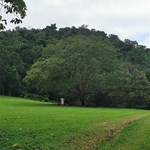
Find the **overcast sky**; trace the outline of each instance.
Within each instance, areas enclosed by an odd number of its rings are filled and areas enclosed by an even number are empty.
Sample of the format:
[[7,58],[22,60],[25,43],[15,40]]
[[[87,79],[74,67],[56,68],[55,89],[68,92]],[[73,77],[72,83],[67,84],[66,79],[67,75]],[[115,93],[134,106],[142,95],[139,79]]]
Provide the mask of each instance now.
[[[46,26],[51,24],[56,23],[58,28],[63,27],[69,27],[74,26],[78,27],[84,24],[89,25],[89,28],[94,28],[98,30],[104,31],[108,34],[116,34],[123,40],[126,38],[137,41],[141,44],[145,45],[150,48],[150,0],[25,0],[26,4],[28,8],[27,15],[22,24],[20,24],[21,27],[42,28],[46,27]],[[8,29],[16,26],[8,25]]]

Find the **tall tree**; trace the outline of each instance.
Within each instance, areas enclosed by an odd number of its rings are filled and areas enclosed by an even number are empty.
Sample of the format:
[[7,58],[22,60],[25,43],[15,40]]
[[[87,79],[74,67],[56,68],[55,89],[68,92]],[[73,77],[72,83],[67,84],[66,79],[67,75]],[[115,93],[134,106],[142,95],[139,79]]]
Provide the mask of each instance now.
[[99,89],[100,85],[102,85],[103,78],[105,78],[105,75],[111,72],[115,69],[117,58],[115,54],[115,49],[108,40],[103,40],[99,38],[92,36],[77,36],[64,39],[53,45],[51,44],[46,48],[45,52],[45,56],[47,59],[43,61],[39,61],[34,64],[24,80],[27,83],[31,86],[33,86],[39,90],[44,90],[44,92],[50,92],[55,89],[59,94],[60,96],[67,97],[69,96],[75,98],[75,97],[79,99],[82,106],[85,104],[87,97],[93,94],[97,91],[103,89]]

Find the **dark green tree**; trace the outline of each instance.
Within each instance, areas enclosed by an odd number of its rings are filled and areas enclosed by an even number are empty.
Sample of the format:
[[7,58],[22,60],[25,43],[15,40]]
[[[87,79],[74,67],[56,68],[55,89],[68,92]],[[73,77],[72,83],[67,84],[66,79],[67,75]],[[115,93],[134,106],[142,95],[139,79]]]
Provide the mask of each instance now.
[[92,36],[75,36],[62,40],[58,42],[54,45],[50,44],[46,49],[44,54],[47,59],[43,61],[37,61],[31,68],[24,80],[29,86],[32,86],[40,91],[49,92],[56,90],[55,92],[59,93],[60,96],[71,98],[78,98],[80,101],[80,105],[84,106],[88,97],[97,92],[104,89],[100,88],[103,84],[105,78],[106,80],[106,75],[109,74],[115,70],[117,59],[115,48],[112,45],[108,40],[103,40],[99,38]]

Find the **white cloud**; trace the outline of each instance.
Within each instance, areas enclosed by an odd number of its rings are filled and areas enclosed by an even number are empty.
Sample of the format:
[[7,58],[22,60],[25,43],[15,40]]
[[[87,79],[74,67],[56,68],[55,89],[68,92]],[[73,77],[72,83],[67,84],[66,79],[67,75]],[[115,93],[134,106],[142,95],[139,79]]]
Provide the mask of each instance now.
[[[150,0],[39,0],[33,1],[29,0],[25,0],[28,7],[27,16],[24,20],[24,22],[21,26],[31,27],[36,28],[42,28],[52,23],[56,23],[58,27],[75,26],[80,26],[83,24],[87,24],[90,28],[94,28],[98,30],[104,31],[109,34],[118,34],[121,39],[128,38],[133,40],[137,40],[141,44],[147,45],[149,48],[150,46]],[[143,35],[147,36],[142,39]]]

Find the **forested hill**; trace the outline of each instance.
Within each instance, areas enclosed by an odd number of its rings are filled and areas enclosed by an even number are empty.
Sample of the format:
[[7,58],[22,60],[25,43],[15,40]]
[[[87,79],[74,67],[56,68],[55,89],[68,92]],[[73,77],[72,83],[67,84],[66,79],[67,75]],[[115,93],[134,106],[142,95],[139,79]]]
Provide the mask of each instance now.
[[150,49],[138,44],[136,41],[132,41],[128,39],[121,41],[117,35],[108,35],[103,31],[98,31],[94,29],[89,29],[84,25],[78,28],[74,27],[69,28],[69,27],[57,29],[56,24],[53,24],[43,29],[27,29],[18,27],[11,31],[6,31],[0,32],[0,95],[6,95],[28,97],[35,99],[48,100],[58,100],[63,96],[65,99],[65,103],[69,105],[105,106],[124,107],[142,107],[147,108],[150,104]]

